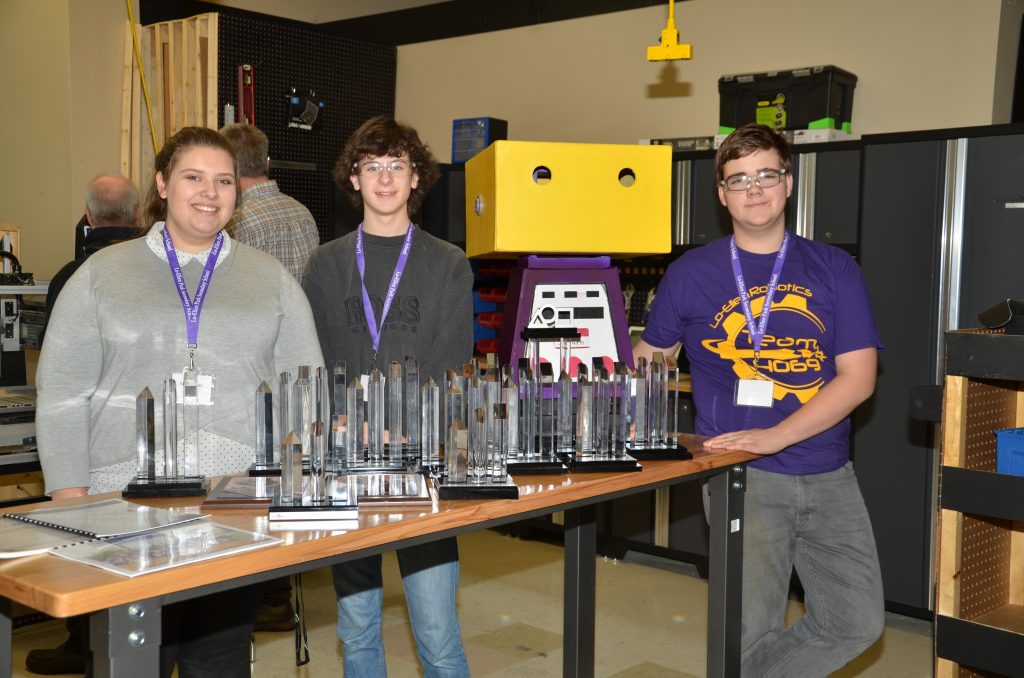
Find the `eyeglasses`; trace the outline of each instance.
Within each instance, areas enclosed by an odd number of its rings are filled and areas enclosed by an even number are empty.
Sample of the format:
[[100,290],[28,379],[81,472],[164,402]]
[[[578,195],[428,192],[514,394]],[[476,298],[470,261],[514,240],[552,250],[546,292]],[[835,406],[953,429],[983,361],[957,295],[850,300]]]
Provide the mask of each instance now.
[[404,177],[410,174],[415,164],[404,160],[394,160],[386,164],[379,161],[371,161],[360,165],[356,163],[353,168],[358,175],[366,177],[381,177],[386,170],[392,176]]
[[740,192],[748,190],[752,182],[757,184],[759,188],[770,188],[779,184],[783,177],[788,173],[788,169],[766,169],[758,172],[755,177],[751,177],[744,174],[739,174],[728,177],[718,182],[727,190],[733,192]]

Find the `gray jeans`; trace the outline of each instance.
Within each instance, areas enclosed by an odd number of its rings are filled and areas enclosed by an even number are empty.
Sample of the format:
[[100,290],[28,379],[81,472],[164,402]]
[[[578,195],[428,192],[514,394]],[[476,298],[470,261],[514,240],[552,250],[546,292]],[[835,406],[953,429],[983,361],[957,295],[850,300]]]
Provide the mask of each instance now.
[[[827,676],[863,652],[878,639],[884,627],[884,603],[881,577],[873,532],[851,464],[832,472],[802,476],[777,474],[748,467],[744,504],[745,514],[742,607],[742,675],[746,678],[777,677],[817,678]],[[791,575],[794,567],[804,589],[806,613],[786,629],[785,615]],[[709,505],[705,486],[705,510]]]

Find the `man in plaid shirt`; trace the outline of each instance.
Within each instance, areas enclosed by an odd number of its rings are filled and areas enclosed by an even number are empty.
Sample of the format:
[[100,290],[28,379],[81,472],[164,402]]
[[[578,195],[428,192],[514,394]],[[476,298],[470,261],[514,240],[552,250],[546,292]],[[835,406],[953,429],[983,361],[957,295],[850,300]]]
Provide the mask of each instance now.
[[300,283],[309,256],[319,243],[319,235],[315,221],[306,207],[280,191],[276,181],[269,179],[269,143],[265,134],[254,126],[238,123],[227,125],[220,130],[234,148],[238,168],[240,195],[239,205],[227,227],[228,234],[234,239],[270,254],[279,260]]

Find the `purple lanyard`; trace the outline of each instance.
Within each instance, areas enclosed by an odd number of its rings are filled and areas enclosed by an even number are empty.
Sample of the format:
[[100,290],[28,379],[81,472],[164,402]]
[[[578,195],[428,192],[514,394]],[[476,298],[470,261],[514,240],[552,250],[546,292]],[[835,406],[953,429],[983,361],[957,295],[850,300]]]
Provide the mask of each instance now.
[[739,258],[739,252],[733,235],[730,239],[730,247],[731,263],[736,283],[737,290],[754,350],[754,370],[757,371],[757,363],[763,339],[765,334],[773,300],[778,282],[788,250],[789,232],[786,231],[776,258],[765,296],[759,323],[755,324]]
[[363,247],[363,224],[358,225],[356,240],[356,261],[361,281],[364,310],[373,346],[373,365],[375,366],[383,326],[395,296],[403,273],[409,257],[414,230],[414,226],[410,223],[385,297],[380,324],[378,325],[370,298],[365,285],[365,255]]
[[197,347],[197,342],[201,310],[224,240],[223,232],[218,233],[207,259],[194,299],[190,299],[173,243],[166,226],[162,231],[163,241],[170,269],[184,310],[189,356],[189,368],[194,370],[194,353]]

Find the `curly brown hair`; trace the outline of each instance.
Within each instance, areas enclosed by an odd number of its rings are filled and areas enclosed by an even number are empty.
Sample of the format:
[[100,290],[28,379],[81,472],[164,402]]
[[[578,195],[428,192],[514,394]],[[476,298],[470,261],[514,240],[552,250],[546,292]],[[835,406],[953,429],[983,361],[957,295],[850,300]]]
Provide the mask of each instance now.
[[345,145],[331,175],[335,182],[349,198],[355,208],[362,207],[362,196],[352,185],[350,178],[354,174],[359,161],[367,157],[393,156],[398,157],[407,153],[418,177],[417,187],[411,191],[408,203],[409,213],[416,213],[426,195],[440,175],[437,160],[427,146],[420,139],[415,129],[385,116],[378,116],[368,120],[354,132]]
[[[167,201],[160,196],[156,183],[156,173],[160,173],[165,181],[173,171],[183,153],[193,147],[202,146],[224,150],[230,155],[235,171],[235,186],[238,186],[237,162],[233,148],[224,136],[212,129],[203,127],[184,127],[168,139],[155,158],[154,174],[148,189],[144,207],[144,223],[147,228],[158,221],[165,221],[167,214]],[[236,194],[236,210],[241,202],[241,193],[239,190]]]
[[760,150],[774,150],[778,153],[782,168],[788,171],[792,170],[791,156],[789,144],[785,137],[769,127],[762,124],[750,123],[735,130],[726,138],[716,152],[715,163],[718,182],[723,180],[724,165],[730,161],[745,157]]

